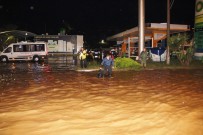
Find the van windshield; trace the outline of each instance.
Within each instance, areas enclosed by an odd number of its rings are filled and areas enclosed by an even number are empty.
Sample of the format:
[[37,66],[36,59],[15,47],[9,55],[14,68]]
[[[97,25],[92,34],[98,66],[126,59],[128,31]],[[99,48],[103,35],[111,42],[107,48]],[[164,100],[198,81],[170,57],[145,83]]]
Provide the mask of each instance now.
[[13,48],[9,47],[3,52],[5,53],[9,53],[13,50],[11,49]]

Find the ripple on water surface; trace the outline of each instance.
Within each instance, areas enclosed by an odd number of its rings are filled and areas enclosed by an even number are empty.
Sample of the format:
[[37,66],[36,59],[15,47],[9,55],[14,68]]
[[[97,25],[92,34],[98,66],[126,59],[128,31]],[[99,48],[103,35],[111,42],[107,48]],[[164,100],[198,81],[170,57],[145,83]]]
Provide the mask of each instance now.
[[203,88],[203,70],[147,70],[136,72],[114,72],[113,78],[96,78],[97,72],[81,72],[69,71],[47,72],[27,72],[3,73],[1,71],[0,108],[0,135],[15,134],[43,135],[46,134],[52,135],[65,134],[76,135],[80,134],[87,135],[116,135],[120,134],[125,135],[165,135],[203,135]]

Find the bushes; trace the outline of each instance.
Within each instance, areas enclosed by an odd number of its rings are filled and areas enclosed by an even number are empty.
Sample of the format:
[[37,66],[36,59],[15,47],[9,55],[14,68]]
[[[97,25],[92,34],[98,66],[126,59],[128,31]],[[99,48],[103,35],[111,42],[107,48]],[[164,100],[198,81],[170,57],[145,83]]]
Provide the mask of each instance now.
[[114,60],[115,64],[114,64],[116,68],[121,69],[127,69],[136,70],[141,68],[141,65],[137,62],[133,60],[130,58],[123,58],[119,57]]

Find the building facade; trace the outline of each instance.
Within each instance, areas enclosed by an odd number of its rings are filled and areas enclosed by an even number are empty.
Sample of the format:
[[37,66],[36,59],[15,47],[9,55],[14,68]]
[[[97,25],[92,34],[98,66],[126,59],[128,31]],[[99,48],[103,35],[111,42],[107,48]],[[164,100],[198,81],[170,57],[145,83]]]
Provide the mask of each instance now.
[[79,52],[79,51],[83,46],[84,42],[83,39],[83,35],[39,35],[35,36],[35,41],[42,41],[47,42],[48,46],[48,52],[52,52],[69,53],[75,53]]

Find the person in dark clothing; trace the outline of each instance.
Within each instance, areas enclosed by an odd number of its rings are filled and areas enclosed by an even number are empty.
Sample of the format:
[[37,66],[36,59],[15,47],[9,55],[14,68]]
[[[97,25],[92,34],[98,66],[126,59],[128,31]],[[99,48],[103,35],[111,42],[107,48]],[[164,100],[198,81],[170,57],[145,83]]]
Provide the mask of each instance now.
[[110,55],[108,53],[107,55],[103,60],[101,64],[103,67],[104,65],[104,74],[108,73],[108,76],[111,77],[112,75],[112,67],[114,64],[114,63]]

